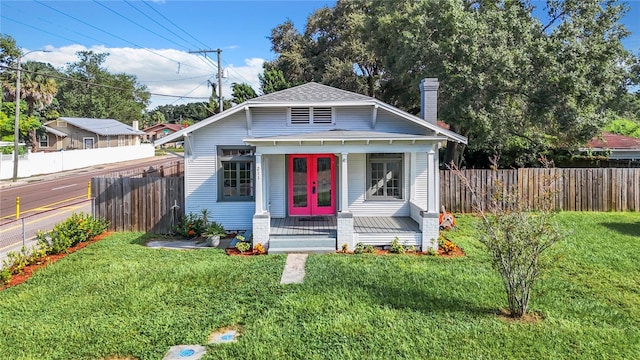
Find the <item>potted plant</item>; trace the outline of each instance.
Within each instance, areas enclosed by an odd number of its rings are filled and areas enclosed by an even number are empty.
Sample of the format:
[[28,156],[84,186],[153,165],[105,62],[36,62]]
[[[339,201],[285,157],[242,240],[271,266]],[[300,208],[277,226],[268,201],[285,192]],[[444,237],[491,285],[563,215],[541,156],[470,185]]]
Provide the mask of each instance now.
[[213,222],[208,223],[202,235],[204,237],[207,239],[206,246],[217,247],[220,243],[220,237],[226,235],[226,232],[223,226],[215,221],[211,221]]

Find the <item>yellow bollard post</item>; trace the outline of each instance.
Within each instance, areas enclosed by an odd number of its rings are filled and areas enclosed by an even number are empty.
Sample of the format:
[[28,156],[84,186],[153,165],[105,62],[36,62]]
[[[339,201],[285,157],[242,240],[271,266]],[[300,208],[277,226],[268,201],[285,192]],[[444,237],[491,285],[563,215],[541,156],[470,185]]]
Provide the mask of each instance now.
[[20,197],[16,197],[16,219],[19,219],[20,213]]
[[87,199],[91,199],[91,181],[88,182],[87,198]]

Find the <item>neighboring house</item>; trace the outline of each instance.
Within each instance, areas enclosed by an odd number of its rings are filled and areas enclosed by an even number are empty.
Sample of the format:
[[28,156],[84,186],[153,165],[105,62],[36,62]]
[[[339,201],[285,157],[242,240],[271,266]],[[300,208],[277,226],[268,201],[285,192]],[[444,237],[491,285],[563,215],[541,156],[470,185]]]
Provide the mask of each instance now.
[[252,230],[253,242],[263,244],[271,253],[294,251],[334,251],[345,243],[351,250],[359,242],[372,245],[389,245],[396,237],[407,246],[413,245],[424,250],[437,246],[439,227],[439,168],[438,147],[443,140],[467,143],[467,138],[436,125],[438,79],[424,79],[421,84],[422,119],[373,98],[315,83],[309,83],[252,99],[159,140],[153,145],[159,145],[183,138],[185,148],[185,213],[209,210],[210,218],[222,223],[227,230]]
[[38,141],[38,150],[45,151],[56,151],[64,148],[63,140],[67,137],[67,134],[63,132],[47,126],[43,126],[45,133],[39,136]]
[[179,124],[159,123],[148,127],[142,130],[145,134],[142,140],[153,142],[183,129],[183,126]]
[[[39,138],[39,150],[45,151],[80,149],[103,148],[136,145],[140,144],[140,137],[146,134],[133,127],[113,119],[74,118],[68,117],[61,117],[55,120],[44,123],[44,128],[47,133]],[[137,122],[133,122],[135,127]]]
[[586,144],[584,148],[578,149],[582,152],[590,154],[604,154],[611,160],[640,160],[640,139],[611,133],[607,132],[603,132],[600,136],[595,137]]

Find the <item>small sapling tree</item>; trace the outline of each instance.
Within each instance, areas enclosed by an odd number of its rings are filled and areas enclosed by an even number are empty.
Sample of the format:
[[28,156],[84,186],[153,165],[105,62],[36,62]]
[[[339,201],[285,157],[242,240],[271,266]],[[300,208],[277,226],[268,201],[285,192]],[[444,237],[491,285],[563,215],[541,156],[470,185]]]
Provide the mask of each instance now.
[[[464,173],[452,164],[450,168],[472,194],[474,211],[481,220],[478,226],[480,241],[491,255],[493,267],[499,272],[507,296],[510,315],[519,318],[526,314],[534,284],[541,271],[540,257],[543,252],[562,239],[563,235],[554,218],[556,214],[553,201],[555,179],[549,175],[541,177],[538,187],[538,199],[532,204],[520,197],[515,187],[507,187],[498,175],[498,157],[493,157],[492,162],[492,185],[483,192],[474,187]],[[546,169],[551,165],[545,159],[540,159]]]

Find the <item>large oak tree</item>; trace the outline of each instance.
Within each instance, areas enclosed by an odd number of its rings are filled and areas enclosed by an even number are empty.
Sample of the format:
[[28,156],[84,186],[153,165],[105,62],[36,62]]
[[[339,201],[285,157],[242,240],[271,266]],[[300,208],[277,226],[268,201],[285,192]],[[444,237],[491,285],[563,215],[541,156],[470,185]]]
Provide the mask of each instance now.
[[[616,96],[624,92],[628,81],[631,56],[623,47],[620,40],[629,34],[619,22],[626,8],[615,1],[574,1],[550,0],[545,3],[520,0],[500,1],[454,0],[400,0],[389,2],[364,0],[360,1],[339,1],[334,7],[319,9],[309,17],[304,33],[299,33],[290,21],[272,29],[272,49],[279,56],[267,65],[271,69],[280,69],[291,83],[316,81],[373,96],[413,113],[419,112],[418,83],[424,77],[440,78],[439,118],[451,125],[452,129],[471,138],[468,151],[483,154],[502,154],[503,165],[528,165],[536,163],[535,157],[554,148],[570,148],[587,140],[602,127],[607,104]],[[465,147],[450,143],[444,161],[461,162]]]

